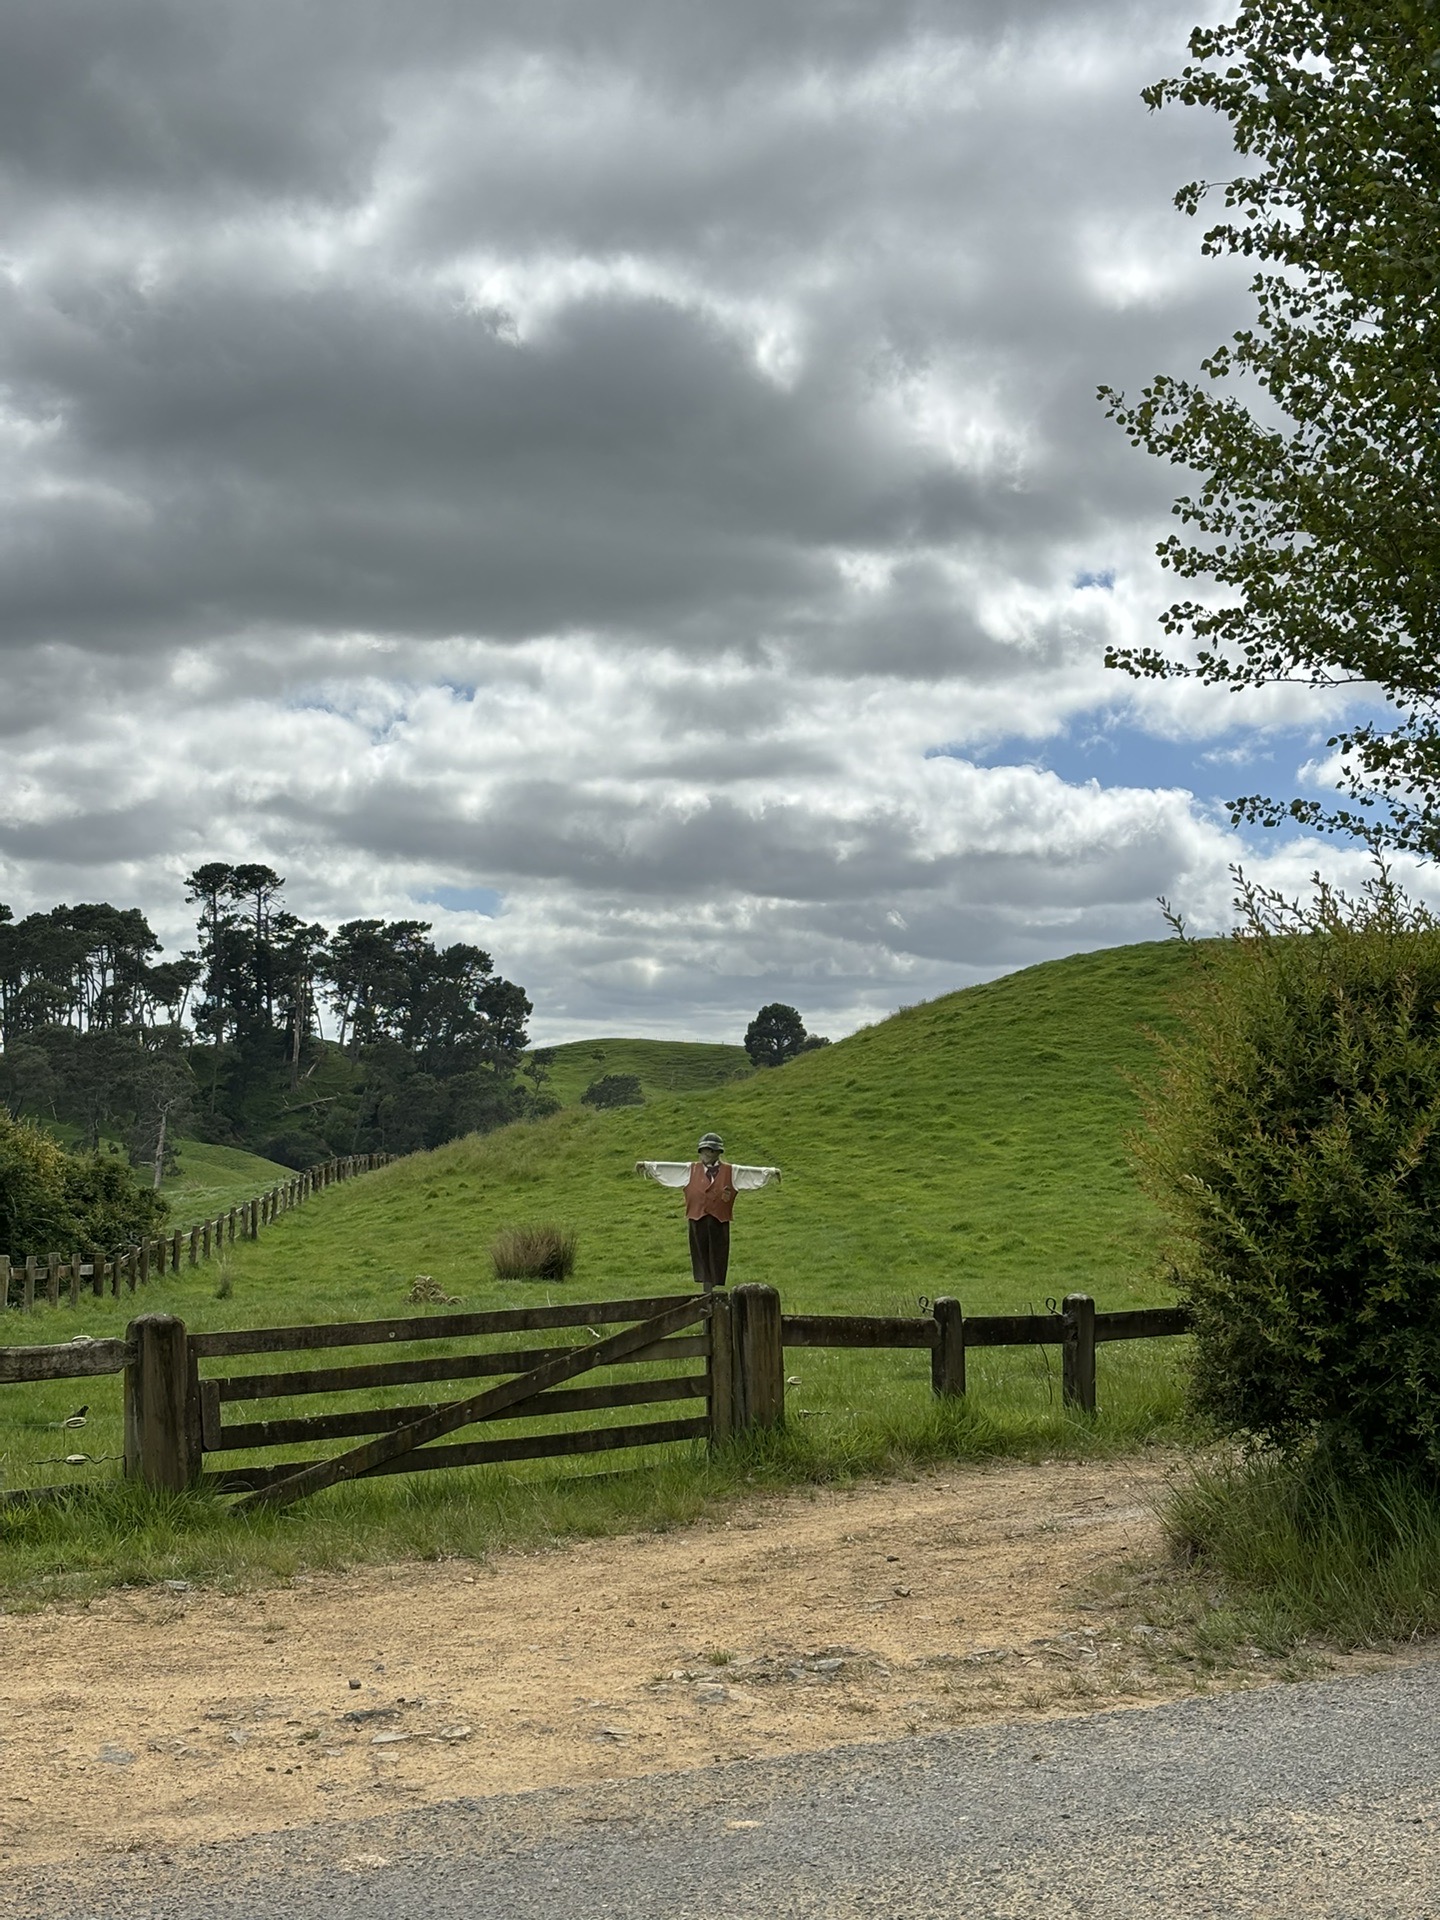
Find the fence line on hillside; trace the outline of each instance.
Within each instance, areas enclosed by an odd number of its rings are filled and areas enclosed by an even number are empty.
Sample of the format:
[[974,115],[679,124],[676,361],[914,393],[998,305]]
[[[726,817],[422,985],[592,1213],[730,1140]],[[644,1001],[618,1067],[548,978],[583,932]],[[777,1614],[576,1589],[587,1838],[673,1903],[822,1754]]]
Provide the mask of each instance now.
[[[340,1482],[385,1475],[704,1440],[711,1445],[784,1424],[787,1346],[930,1350],[932,1392],[950,1400],[966,1393],[965,1354],[969,1348],[1058,1343],[1063,1348],[1063,1401],[1077,1414],[1095,1413],[1097,1348],[1111,1341],[1179,1336],[1190,1328],[1185,1308],[1100,1312],[1091,1297],[1072,1293],[1054,1314],[967,1316],[956,1299],[937,1299],[929,1316],[785,1315],[773,1287],[743,1284],[733,1291],[597,1303],[570,1303],[371,1321],[191,1333],[179,1318],[149,1313],[132,1320],[123,1339],[79,1340],[64,1345],[0,1348],[0,1383],[17,1384],[124,1373],[125,1476],[171,1492],[198,1485],[254,1503],[283,1504]],[[449,1402],[379,1406],[366,1404],[278,1418],[223,1420],[228,1405],[349,1395],[459,1380],[472,1383]],[[704,1403],[704,1413],[645,1422],[533,1431],[439,1446],[433,1442],[472,1426],[494,1436],[497,1423],[688,1400]],[[206,1373],[199,1368],[250,1356],[362,1347],[397,1348],[440,1340],[466,1350],[280,1371]],[[698,1361],[703,1368],[575,1387],[565,1384],[581,1373]],[[589,1341],[496,1350],[478,1345],[489,1337],[582,1329]],[[322,1459],[254,1460],[269,1449],[361,1439]],[[70,1497],[83,1483],[15,1490],[0,1499],[21,1502]],[[206,1454],[231,1456],[218,1470],[205,1470]],[[476,1391],[476,1379],[501,1379]]]
[[0,1306],[29,1311],[40,1305],[58,1306],[64,1298],[74,1308],[87,1287],[97,1298],[146,1285],[153,1273],[179,1272],[184,1264],[196,1268],[237,1240],[258,1240],[260,1230],[325,1188],[391,1162],[396,1156],[384,1152],[337,1157],[297,1174],[257,1196],[187,1227],[143,1238],[118,1249],[93,1248],[28,1256],[21,1262],[0,1253]]

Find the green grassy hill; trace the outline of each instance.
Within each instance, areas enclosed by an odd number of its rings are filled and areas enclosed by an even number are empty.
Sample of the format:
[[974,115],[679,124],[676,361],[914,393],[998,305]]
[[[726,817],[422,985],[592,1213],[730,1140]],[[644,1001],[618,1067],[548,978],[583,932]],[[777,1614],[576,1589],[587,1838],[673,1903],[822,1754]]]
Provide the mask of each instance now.
[[638,1076],[647,1103],[678,1094],[704,1093],[733,1080],[750,1076],[753,1070],[743,1046],[641,1039],[608,1038],[568,1043],[547,1051],[554,1054],[546,1089],[568,1107],[578,1105],[582,1093],[591,1082],[607,1074]]
[[[918,1006],[777,1070],[607,1113],[578,1108],[408,1158],[324,1196],[232,1255],[233,1296],[218,1302],[205,1272],[166,1280],[148,1300],[207,1326],[396,1312],[413,1277],[428,1273],[467,1304],[499,1304],[532,1297],[600,1298],[689,1284],[681,1199],[633,1173],[637,1157],[689,1158],[700,1130],[719,1128],[735,1161],[779,1164],[784,1186],[739,1198],[731,1279],[772,1282],[792,1308],[913,1311],[917,1295],[958,1294],[968,1311],[1019,1309],[1080,1288],[1112,1307],[1164,1298],[1153,1254],[1154,1219],[1130,1172],[1123,1138],[1136,1110],[1126,1073],[1146,1070],[1151,1054],[1142,1027],[1165,1020],[1168,994],[1188,959],[1179,943],[1159,943],[1067,958]],[[500,1227],[554,1219],[579,1231],[579,1270],[563,1289],[494,1281],[486,1249]],[[126,1307],[81,1307],[82,1330],[96,1333]]]

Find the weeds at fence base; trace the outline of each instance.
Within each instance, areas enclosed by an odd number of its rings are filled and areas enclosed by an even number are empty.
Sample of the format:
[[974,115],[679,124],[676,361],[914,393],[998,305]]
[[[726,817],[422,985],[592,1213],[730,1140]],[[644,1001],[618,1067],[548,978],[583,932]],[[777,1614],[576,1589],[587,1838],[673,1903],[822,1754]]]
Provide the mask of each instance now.
[[575,1266],[578,1240],[575,1231],[549,1223],[506,1228],[493,1240],[490,1251],[496,1277],[500,1280],[532,1279],[556,1282],[570,1279]]

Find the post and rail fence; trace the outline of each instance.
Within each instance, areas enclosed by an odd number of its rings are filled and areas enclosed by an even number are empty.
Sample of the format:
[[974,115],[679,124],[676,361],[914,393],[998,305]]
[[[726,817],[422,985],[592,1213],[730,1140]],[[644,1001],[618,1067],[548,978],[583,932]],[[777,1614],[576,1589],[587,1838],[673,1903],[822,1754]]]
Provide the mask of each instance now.
[[78,1305],[83,1292],[90,1291],[97,1297],[135,1291],[154,1275],[202,1265],[238,1240],[258,1240],[261,1229],[320,1191],[392,1161],[396,1156],[384,1152],[340,1157],[305,1170],[257,1196],[192,1225],[145,1238],[120,1249],[93,1248],[14,1259],[0,1253],[0,1306],[29,1311],[39,1305]]
[[[1054,1314],[966,1316],[957,1299],[938,1299],[923,1317],[785,1314],[775,1288],[744,1284],[731,1292],[426,1315],[402,1319],[192,1333],[172,1315],[141,1314],[121,1338],[0,1349],[0,1386],[124,1373],[124,1474],[167,1492],[198,1486],[254,1504],[278,1505],[360,1478],[704,1440],[713,1445],[784,1424],[786,1347],[929,1349],[933,1393],[949,1398],[966,1392],[966,1353],[972,1348],[1049,1344],[1061,1346],[1064,1403],[1082,1414],[1096,1411],[1096,1349],[1112,1341],[1179,1336],[1188,1330],[1187,1310],[1177,1307],[1098,1312],[1090,1296],[1071,1293]],[[226,1408],[432,1384],[479,1381],[448,1400],[348,1407],[265,1419],[226,1419]],[[453,1350],[272,1371],[213,1370],[247,1356],[305,1354],[352,1348],[396,1349],[437,1342]],[[627,1424],[535,1429],[548,1417],[690,1402],[700,1410]],[[357,1442],[325,1456],[256,1461],[254,1455],[330,1441]],[[558,1344],[488,1347],[483,1341],[580,1330],[589,1338]],[[449,1435],[519,1421],[529,1429],[438,1446]],[[74,1484],[9,1492],[12,1502],[64,1497],[83,1489]],[[616,1367],[647,1370],[639,1379],[596,1379]],[[207,1466],[209,1456],[238,1453],[243,1461]]]

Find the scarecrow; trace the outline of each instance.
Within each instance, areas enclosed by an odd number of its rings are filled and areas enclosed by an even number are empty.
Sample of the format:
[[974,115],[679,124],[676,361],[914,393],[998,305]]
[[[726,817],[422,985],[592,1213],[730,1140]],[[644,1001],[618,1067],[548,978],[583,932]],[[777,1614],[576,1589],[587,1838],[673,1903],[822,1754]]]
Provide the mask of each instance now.
[[729,1254],[730,1226],[736,1193],[780,1183],[779,1168],[732,1165],[723,1161],[723,1142],[718,1134],[707,1131],[697,1143],[698,1158],[690,1163],[650,1160],[636,1162],[636,1171],[664,1186],[684,1190],[692,1268],[695,1284],[707,1292],[726,1284]]

